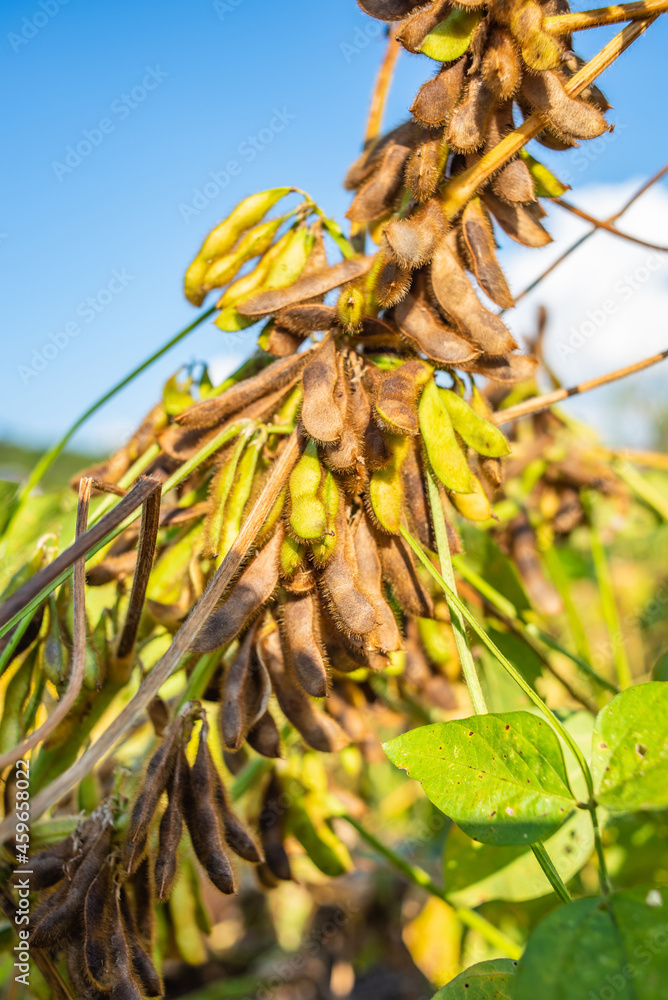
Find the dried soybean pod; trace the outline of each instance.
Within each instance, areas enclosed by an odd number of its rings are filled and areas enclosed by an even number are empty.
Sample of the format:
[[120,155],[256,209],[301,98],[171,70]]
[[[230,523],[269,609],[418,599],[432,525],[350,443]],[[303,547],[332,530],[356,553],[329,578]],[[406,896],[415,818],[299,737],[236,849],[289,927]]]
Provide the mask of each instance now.
[[607,131],[608,127],[603,114],[595,105],[581,99],[570,97],[564,89],[564,83],[557,72],[551,70],[537,74],[524,74],[521,90],[522,96],[545,120],[558,134],[564,134],[567,138],[586,139],[594,138]]
[[125,887],[121,886],[119,892],[119,905],[122,924],[122,932],[125,938],[132,970],[141,988],[142,994],[149,997],[163,996],[164,989],[161,978],[156,969],[152,959],[145,948],[140,938],[132,910],[130,906]]
[[475,474],[470,473],[474,491],[465,494],[459,493],[451,493],[451,501],[456,508],[466,519],[477,521],[484,521],[493,516],[489,501],[479,480]]
[[431,198],[413,215],[404,219],[394,219],[385,226],[383,235],[386,247],[401,267],[409,270],[418,268],[429,262],[447,230],[447,223],[438,198]]
[[439,389],[440,394],[448,411],[453,427],[466,443],[480,454],[485,456],[498,458],[510,453],[510,448],[505,435],[493,424],[476,413],[471,406],[449,389]]
[[320,582],[331,613],[339,628],[352,635],[364,636],[371,632],[377,623],[375,610],[372,603],[359,587],[357,581],[357,570],[354,546],[344,506],[340,505],[336,520],[337,544],[320,577]]
[[154,890],[155,880],[150,857],[147,855],[131,878],[128,884],[132,887],[133,912],[134,918],[139,935],[149,951],[153,950],[155,934],[154,907]]
[[112,987],[110,993],[112,1000],[142,1000],[142,995],[133,974],[130,952],[124,931],[118,889],[112,893],[111,911],[112,910],[109,944],[112,963]]
[[481,147],[485,140],[490,120],[496,108],[496,101],[484,78],[475,75],[470,81],[464,98],[452,114],[446,133],[447,143],[459,152],[472,152]]
[[285,647],[285,653],[291,664],[298,681],[306,692],[314,697],[326,697],[328,689],[327,664],[318,628],[317,604],[312,592],[300,596],[288,594],[287,599],[282,608],[282,631]]
[[539,360],[535,356],[518,354],[510,354],[499,356],[481,356],[475,361],[474,366],[462,363],[461,368],[466,371],[475,369],[476,374],[506,384],[512,384],[525,381],[533,377]]
[[402,465],[410,446],[410,440],[407,436],[385,435],[385,440],[392,456],[390,462],[384,467],[373,472],[369,482],[369,492],[370,510],[375,520],[382,529],[393,534],[399,533],[404,502],[403,485],[401,474]]
[[433,617],[433,605],[429,595],[419,579],[412,553],[400,536],[376,535],[380,555],[383,577],[389,586],[395,599],[406,614],[427,617]]
[[487,38],[484,57],[481,66],[481,74],[490,90],[499,101],[504,101],[512,97],[517,90],[522,76],[522,68],[517,49],[510,34],[502,28],[496,27],[491,30]]
[[102,990],[109,990],[111,986],[111,957],[109,947],[110,928],[112,915],[111,910],[114,889],[113,880],[113,870],[109,864],[105,863],[92,882],[86,895],[84,910],[85,935],[84,940],[84,955],[86,970],[94,984]]
[[410,289],[412,278],[411,270],[400,263],[386,252],[381,252],[378,256],[376,263],[370,276],[373,291],[380,306],[384,308],[388,308],[401,302]]
[[429,461],[436,476],[449,490],[460,493],[470,493],[474,489],[466,458],[457,441],[451,420],[443,399],[435,382],[431,380],[424,389],[420,400],[419,409],[420,428]]
[[473,263],[474,271],[479,284],[494,302],[506,310],[514,305],[514,300],[496,256],[492,226],[479,198],[474,198],[467,204],[462,217],[462,232]]
[[170,895],[176,874],[178,858],[178,847],[181,839],[183,824],[181,809],[182,781],[186,763],[183,748],[179,748],[178,754],[174,770],[167,787],[168,804],[162,815],[159,828],[158,847],[154,870],[154,879],[158,899],[163,901]]
[[532,176],[525,162],[520,158],[515,158],[504,166],[494,178],[492,184],[492,188],[495,194],[503,200],[512,204],[529,204],[535,200],[535,190]]
[[34,928],[30,941],[35,948],[58,947],[63,939],[70,937],[77,928],[76,919],[83,910],[88,889],[104,863],[111,845],[111,829],[106,824],[96,835],[87,850],[70,883],[63,886],[66,891],[58,899],[57,905],[50,907]]
[[282,757],[280,734],[272,715],[267,711],[250,730],[247,736],[247,742],[257,753],[269,758],[278,758]]
[[176,422],[183,427],[198,429],[206,429],[216,427],[228,417],[279,389],[286,389],[295,384],[312,352],[307,351],[302,354],[289,358],[281,358],[265,367],[261,372],[231,386],[222,394],[196,404],[175,417]]
[[[522,245],[530,247],[540,247],[552,242],[552,238],[538,220],[532,206],[528,206],[517,204],[507,204],[487,189],[482,196],[483,201],[507,235]],[[500,354],[505,352],[505,348],[496,352]]]
[[518,5],[510,19],[510,30],[519,43],[524,61],[529,68],[540,74],[558,66],[562,60],[564,53],[563,48],[558,39],[546,32],[543,28],[543,11],[538,3],[533,0],[527,0]]
[[32,869],[31,890],[36,891],[48,888],[62,880],[65,874],[65,865],[73,859],[77,852],[77,848],[74,835],[70,835],[59,843],[42,851],[30,860],[30,868]]
[[271,597],[278,583],[279,575],[279,557],[284,534],[283,529],[279,526],[273,536],[253,559],[231,590],[223,604],[211,614],[190,647],[193,652],[208,652],[226,645],[234,639],[250,620]]
[[405,165],[409,155],[409,149],[405,146],[390,142],[383,152],[379,165],[371,177],[359,190],[346,213],[346,217],[352,222],[361,225],[371,223],[381,218],[392,208],[401,188]]
[[395,307],[394,317],[402,336],[408,340],[418,351],[422,351],[432,360],[439,364],[454,365],[468,361],[473,361],[479,352],[473,345],[445,324],[427,302],[409,293],[400,304]]
[[[308,746],[322,752],[336,752],[349,744],[349,740],[333,719],[318,711],[296,682],[293,672],[283,656],[278,627],[261,635],[258,644],[259,654],[271,677],[275,694],[282,712],[300,734]],[[267,857],[267,846],[263,838],[263,847]]]
[[399,25],[396,37],[409,52],[419,53],[425,38],[449,13],[451,5],[449,0],[435,0],[413,13],[409,14],[403,22]]
[[433,195],[441,178],[448,154],[448,148],[441,137],[425,139],[412,153],[406,165],[405,175],[406,185],[416,200],[421,203],[425,201]]
[[335,307],[316,303],[309,302],[288,307],[276,314],[275,318],[278,325],[296,335],[305,337],[317,331],[326,331],[332,329],[337,323],[337,312]]
[[324,294],[350,281],[360,277],[368,271],[372,265],[372,258],[361,257],[345,260],[317,272],[300,277],[295,276],[289,284],[271,285],[271,273],[268,277],[269,289],[254,295],[238,305],[238,310],[241,315],[247,317],[256,317],[270,314]]
[[141,789],[132,809],[128,830],[124,845],[124,862],[129,873],[134,871],[143,858],[147,841],[149,827],[153,819],[161,796],[166,787],[175,766],[178,750],[178,742],[183,729],[183,720],[179,719],[172,726],[149,762]]
[[264,793],[259,823],[262,845],[267,865],[274,876],[280,880],[290,881],[292,877],[289,860],[283,844],[283,831],[285,815],[285,806],[282,800],[281,788],[275,773],[272,773]]
[[517,348],[515,340],[499,318],[484,308],[478,299],[455,251],[446,239],[441,243],[432,260],[431,271],[432,288],[440,306],[466,336],[470,336],[474,343],[483,351],[490,354],[501,354]]
[[255,841],[248,830],[230,806],[226,790],[215,764],[207,747],[207,753],[209,757],[209,764],[212,780],[214,804],[224,831],[225,840],[228,846],[240,857],[254,864],[258,864],[264,859]]
[[345,409],[343,413],[340,404],[344,395],[337,363],[336,342],[330,336],[305,367],[302,377],[304,397],[301,415],[301,421],[310,438],[323,443],[336,443],[343,433]]
[[192,768],[184,765],[184,778],[182,790],[182,814],[186,822],[195,853],[212,883],[223,893],[230,894],[235,891],[233,871],[223,846],[221,830],[214,804],[211,762],[206,744],[207,725],[205,721],[202,725],[197,754]]
[[422,122],[428,125],[441,125],[450,115],[460,99],[465,73],[466,59],[460,59],[453,64],[444,68],[432,79],[426,82],[421,88],[410,109],[413,115]]
[[256,628],[251,628],[245,636],[233,661],[228,668],[224,679],[219,717],[223,745],[228,749],[236,751],[241,747],[251,726],[263,715],[266,710],[271,691],[271,687],[268,675],[255,655],[255,644]]
[[402,649],[402,641],[395,617],[384,596],[382,589],[382,569],[377,545],[371,529],[367,515],[362,511],[353,531],[353,535],[359,582],[375,607],[378,623],[371,634],[375,647],[386,652]]
[[375,410],[382,428],[394,434],[417,435],[419,431],[417,415],[417,398],[422,388],[431,375],[433,370],[430,366],[420,361],[407,361],[393,372],[386,375],[381,384],[375,403]]
[[411,443],[402,466],[401,472],[405,501],[405,510],[408,516],[408,522],[411,533],[415,536],[425,548],[434,550],[434,541],[431,526],[431,517],[425,491],[425,479],[422,464],[420,443],[416,440]]

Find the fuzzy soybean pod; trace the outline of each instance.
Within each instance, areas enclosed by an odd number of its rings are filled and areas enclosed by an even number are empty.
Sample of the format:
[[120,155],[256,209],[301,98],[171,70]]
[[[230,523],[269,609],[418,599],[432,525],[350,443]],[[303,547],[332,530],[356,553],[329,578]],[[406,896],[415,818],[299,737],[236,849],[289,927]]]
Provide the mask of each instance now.
[[455,365],[473,361],[480,352],[467,340],[455,331],[439,316],[426,299],[409,293],[395,308],[394,317],[402,337],[406,339],[417,351],[422,352],[438,364],[447,365]]
[[219,550],[216,563],[218,567],[232,546],[241,528],[244,509],[251,495],[259,458],[266,441],[266,434],[258,433],[245,450],[235,471],[235,476],[225,506],[225,511],[220,538]]
[[394,371],[386,375],[381,384],[375,403],[375,410],[381,427],[392,434],[404,434],[414,436],[418,434],[417,399],[422,388],[434,371],[430,366],[420,361],[408,361],[401,365]]
[[[559,66],[564,56],[564,50],[558,39],[551,35],[542,28],[544,12],[539,4],[531,0],[526,1],[517,5],[510,19],[510,31],[520,45],[523,60],[530,69],[536,71],[535,76],[542,76],[544,72]],[[531,74],[524,74],[524,79]]]
[[320,577],[320,583],[329,611],[337,625],[344,633],[356,636],[366,636],[377,626],[377,618],[374,606],[358,584],[358,573],[354,545],[345,507],[341,504],[336,521],[337,544]]
[[439,392],[448,412],[454,429],[466,443],[481,455],[496,458],[509,454],[510,448],[507,439],[497,427],[476,413],[468,403],[449,389],[440,389]]
[[27,655],[14,674],[6,687],[2,718],[0,722],[0,755],[10,751],[21,741],[22,733],[23,709],[29,695],[33,673],[39,654],[39,645],[36,645]]
[[412,553],[401,537],[384,535],[377,535],[377,541],[381,562],[383,577],[400,607],[406,614],[427,617],[433,616],[433,605],[429,594],[420,581]]
[[221,536],[223,529],[226,503],[235,481],[237,467],[248,442],[247,436],[242,433],[238,438],[226,459],[213,477],[209,489],[208,502],[209,510],[204,523],[203,534],[204,538],[203,557],[208,558],[217,556],[221,549]]
[[314,441],[309,441],[301,457],[290,474],[289,481],[290,512],[289,525],[296,538],[311,541],[321,539],[327,528],[327,512],[323,502],[318,495],[322,477],[322,471],[319,460],[317,446]]
[[410,438],[403,435],[384,435],[385,441],[391,454],[391,459],[388,464],[372,473],[369,483],[369,500],[372,515],[379,526],[385,531],[392,534],[399,534],[404,502],[404,494],[401,470],[410,446]]
[[51,596],[48,601],[48,628],[42,647],[41,668],[46,677],[56,686],[60,686],[66,678],[68,665],[65,653],[65,646],[59,623],[55,598]]
[[345,386],[337,361],[336,345],[333,338],[329,337],[304,369],[302,379],[304,398],[302,407],[301,420],[308,435],[313,439],[324,444],[334,444],[342,437],[347,404]]
[[447,230],[447,223],[439,199],[435,196],[421,206],[412,216],[404,219],[393,219],[385,227],[383,232],[385,245],[401,267],[411,270],[421,267],[429,262]]
[[430,464],[435,474],[447,489],[459,493],[469,493],[473,491],[473,483],[466,458],[457,440],[449,414],[439,389],[432,379],[424,389],[420,400],[419,409],[420,430]]
[[112,867],[106,862],[91,884],[86,895],[84,910],[84,956],[87,972],[94,984],[102,990],[107,992],[111,987],[112,963],[109,944],[112,918],[113,894],[115,890]]
[[163,997],[164,990],[161,978],[156,969],[153,961],[141,940],[134,915],[129,901],[125,886],[121,886],[119,893],[119,903],[123,932],[128,950],[132,971],[141,988],[142,995],[149,997]]
[[367,515],[362,510],[361,515],[353,529],[353,535],[359,583],[375,607],[378,623],[371,634],[371,639],[375,648],[386,652],[401,650],[403,645],[395,617],[383,594],[382,585],[382,569],[378,548]]
[[209,759],[209,767],[212,780],[214,804],[223,829],[226,843],[238,856],[254,864],[260,864],[263,859],[262,854],[250,833],[231,807],[225,787],[207,745],[206,749]]
[[263,797],[259,820],[260,835],[266,863],[272,874],[278,879],[288,881],[292,880],[292,875],[288,856],[283,843],[283,832],[285,820],[286,806],[282,799],[282,790],[276,774],[272,772]]
[[109,945],[112,967],[112,987],[109,995],[114,1000],[143,1000],[141,992],[133,973],[132,960],[129,945],[124,931],[119,891],[117,890],[112,894],[111,901],[112,912]]
[[183,824],[181,812],[182,782],[186,763],[183,749],[179,748],[173,773],[167,786],[168,804],[162,815],[159,828],[158,847],[154,870],[154,880],[158,897],[162,902],[170,895],[176,874],[178,859],[177,851],[181,839]]
[[247,736],[247,742],[257,753],[268,758],[278,758],[282,757],[281,748],[281,740],[279,731],[272,714],[268,710],[257,723],[252,727]]
[[491,224],[479,198],[474,198],[467,204],[462,217],[462,233],[473,264],[474,273],[479,284],[490,298],[504,309],[511,308],[514,304],[514,300],[496,256],[494,236]]
[[291,664],[297,680],[306,693],[314,697],[326,697],[328,689],[328,666],[319,632],[317,599],[312,592],[300,595],[288,594],[285,602],[282,607],[282,633],[284,641],[285,653]]
[[564,88],[564,81],[556,71],[549,71],[535,75],[525,74],[522,83],[521,94],[534,110],[538,111],[556,132],[564,135],[568,138],[587,139],[595,138],[607,130],[608,126],[602,113],[595,105],[579,98],[569,97]]
[[58,844],[44,850],[30,860],[30,867],[32,871],[31,882],[31,890],[36,891],[48,888],[56,884],[65,877],[65,866],[76,856],[77,848],[74,835],[70,835]]
[[279,575],[279,558],[284,535],[283,529],[279,526],[273,536],[248,565],[222,605],[212,613],[191,645],[191,651],[208,652],[226,645],[234,639],[260,609],[271,597],[278,583]]
[[132,809],[128,831],[124,846],[124,863],[128,873],[134,872],[143,858],[146,850],[149,828],[157,809],[160,798],[168,783],[175,767],[178,751],[178,742],[182,733],[182,720],[177,720],[149,761],[143,784]]
[[60,896],[61,889],[51,899],[52,903],[34,928],[31,937],[31,945],[36,948],[60,947],[63,939],[71,937],[78,927],[78,922],[84,909],[85,901],[89,887],[105,862],[111,843],[111,828],[105,825],[97,834],[85,854],[70,883],[63,886],[65,892]]
[[258,644],[259,653],[270,674],[273,686],[280,708],[286,717],[301,735],[308,746],[321,752],[336,752],[349,744],[349,739],[334,720],[322,712],[318,712],[312,702],[297,683],[290,664],[284,659],[279,631],[277,627],[261,634]]
[[267,708],[271,692],[271,684],[268,674],[257,657],[255,649],[257,627],[249,630],[241,643],[238,653],[227,669],[223,684],[219,717],[222,741],[225,748],[235,751],[240,749],[250,728],[261,718]]
[[451,493],[451,500],[456,509],[467,519],[475,521],[485,521],[492,517],[492,509],[488,498],[477,476],[471,472],[471,478],[473,486],[473,491],[465,494],[459,493]]
[[318,496],[324,506],[326,518],[325,532],[321,540],[313,542],[311,548],[313,558],[316,564],[321,565],[325,564],[335,550],[337,543],[337,517],[341,501],[339,486],[331,472],[327,472],[322,481],[318,492]]
[[155,880],[151,858],[148,854],[127,883],[132,892],[133,915],[139,935],[149,952],[153,950],[155,935]]
[[[515,203],[511,204],[505,202],[489,190],[485,190],[481,198],[503,230],[509,237],[524,246],[536,248],[544,246],[551,242],[552,238],[542,225],[539,220],[535,205],[528,206]],[[496,352],[504,353],[506,349]]]
[[466,59],[459,59],[458,61],[446,67],[435,77],[425,83],[421,88],[410,109],[413,115],[420,121],[428,125],[440,125],[448,119],[459,101],[464,81],[464,73],[466,66]]
[[196,758],[192,768],[186,765],[184,769],[184,779],[182,791],[182,813],[186,822],[196,856],[213,884],[223,893],[230,894],[235,891],[234,875],[227,855],[223,846],[221,826],[215,809],[212,764],[206,743],[208,727],[205,721],[202,726]]

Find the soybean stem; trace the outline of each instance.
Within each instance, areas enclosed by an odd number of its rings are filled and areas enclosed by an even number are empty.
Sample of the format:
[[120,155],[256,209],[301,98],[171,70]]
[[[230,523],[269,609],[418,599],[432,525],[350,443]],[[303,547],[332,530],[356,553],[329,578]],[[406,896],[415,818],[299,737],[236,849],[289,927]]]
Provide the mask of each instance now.
[[545,847],[540,841],[531,845],[532,852],[537,861],[557,895],[563,903],[568,903],[572,902],[572,898],[568,889],[562,880]]

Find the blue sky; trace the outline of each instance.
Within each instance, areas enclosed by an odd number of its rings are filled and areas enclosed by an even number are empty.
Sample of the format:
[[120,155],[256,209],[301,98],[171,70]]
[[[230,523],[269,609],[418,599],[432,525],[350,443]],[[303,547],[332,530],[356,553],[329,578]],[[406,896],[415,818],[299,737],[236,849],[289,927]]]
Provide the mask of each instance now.
[[[330,213],[342,217],[350,198],[340,185],[347,165],[358,153],[370,91],[383,49],[382,26],[360,12],[354,0],[274,2],[270,0],[118,0],[113,5],[96,0],[3,0],[0,10],[0,87],[12,99],[5,102],[0,221],[0,283],[2,299],[3,392],[0,407],[0,435],[44,445],[54,441],[86,406],[197,314],[182,296],[182,274],[205,234],[246,194],[271,186],[290,183],[305,189]],[[606,191],[611,211],[630,186],[657,170],[667,153],[657,105],[666,91],[667,20],[662,19],[603,76],[602,84],[613,104],[617,133],[594,153],[540,155],[574,185],[573,200]],[[102,450],[122,439],[158,396],[162,381],[187,360],[216,358],[221,369],[227,353],[235,357],[252,349],[254,332],[232,343],[208,323],[107,406],[81,433],[77,443]],[[402,54],[387,110],[387,127],[401,120],[417,88],[436,68],[429,59]],[[609,28],[580,34],[575,45],[584,58],[593,54],[616,30]],[[660,201],[661,225],[646,237],[665,243],[666,202]],[[25,376],[47,343],[49,357],[38,375]],[[575,271],[561,296],[584,294]],[[640,331],[634,333],[632,361],[646,353]],[[567,371],[575,377],[584,369],[585,350]],[[606,370],[604,348],[593,355]],[[91,150],[78,160],[67,149]]]

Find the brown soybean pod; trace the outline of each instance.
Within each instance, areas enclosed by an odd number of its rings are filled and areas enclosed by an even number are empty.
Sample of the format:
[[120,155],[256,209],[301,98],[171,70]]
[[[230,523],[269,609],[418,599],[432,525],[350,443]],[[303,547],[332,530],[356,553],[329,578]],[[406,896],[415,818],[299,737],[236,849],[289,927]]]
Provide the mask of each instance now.
[[213,797],[220,821],[223,826],[226,843],[238,856],[251,863],[256,864],[262,863],[263,858],[252,836],[231,807],[225,787],[218,771],[207,747],[210,771],[212,777]]
[[151,957],[146,950],[140,938],[132,910],[129,903],[125,887],[121,885],[120,890],[119,903],[122,925],[122,930],[125,938],[133,972],[142,988],[142,992],[149,997],[163,996],[163,984]]
[[410,109],[417,119],[428,125],[439,125],[446,121],[459,101],[464,81],[464,73],[466,66],[466,59],[460,59],[456,62],[445,68],[435,77],[425,83],[421,88]]
[[174,770],[167,788],[168,804],[162,815],[159,828],[158,847],[154,871],[154,877],[157,895],[161,902],[169,896],[175,879],[178,857],[177,853],[182,834],[183,824],[181,809],[182,784],[185,761],[183,749],[180,747]]
[[184,778],[182,790],[182,812],[188,828],[195,853],[212,883],[223,893],[230,894],[235,891],[233,871],[223,846],[221,828],[214,805],[211,763],[206,742],[207,724],[203,723],[197,753],[193,767],[184,766]]
[[284,534],[283,528],[279,526],[274,535],[253,559],[244,571],[221,606],[212,613],[191,645],[191,650],[198,652],[208,652],[226,645],[233,640],[249,621],[271,597],[278,583],[279,575],[279,556]]
[[110,995],[113,1000],[142,1000],[142,996],[132,972],[130,952],[124,932],[120,904],[119,889],[112,893],[112,912],[110,942],[110,950],[112,961],[112,987]]
[[377,623],[375,610],[368,598],[357,585],[357,569],[354,548],[346,513],[345,504],[340,504],[336,519],[337,544],[320,577],[320,581],[333,616],[339,627],[355,635],[362,636],[370,633]]
[[142,786],[131,813],[129,827],[124,846],[124,862],[129,873],[134,871],[143,858],[147,841],[149,828],[155,814],[160,798],[168,783],[176,762],[178,739],[182,731],[182,721],[177,720],[149,762]]
[[327,664],[318,628],[316,600],[312,592],[297,596],[289,594],[282,608],[283,630],[286,652],[298,681],[306,693],[316,697],[326,697],[328,688]]
[[271,687],[268,675],[257,658],[255,651],[255,640],[256,628],[248,631],[241,644],[238,653],[228,668],[224,677],[219,718],[223,744],[227,749],[236,750],[240,749],[250,728],[265,713],[271,691]]
[[301,415],[301,421],[309,437],[321,443],[337,443],[343,434],[344,424],[344,416],[341,411],[338,395],[340,375],[337,363],[337,354],[334,339],[329,337],[305,367],[302,378],[304,396]]
[[267,711],[250,730],[247,736],[247,742],[257,753],[269,758],[281,758],[281,745],[280,734],[272,715]]
[[375,607],[378,623],[372,633],[375,648],[388,652],[400,650],[403,645],[395,617],[384,596],[382,589],[382,569],[377,545],[366,513],[362,511],[353,530],[353,534],[359,581]]
[[111,986],[111,957],[109,949],[109,939],[111,919],[111,898],[114,890],[113,883],[113,871],[110,865],[105,863],[91,884],[86,895],[84,910],[84,924],[85,928],[84,945],[84,956],[87,973],[95,984],[102,990],[109,990]]
[[283,834],[285,807],[281,801],[281,788],[276,776],[272,773],[264,794],[259,820],[259,824],[262,844],[267,866],[276,878],[287,881],[292,880],[292,875],[289,860],[283,844]]
[[494,237],[491,223],[479,199],[474,197],[467,205],[462,216],[462,233],[473,262],[474,272],[480,285],[493,301],[504,309],[511,308],[514,304],[514,300],[496,256]]

